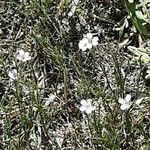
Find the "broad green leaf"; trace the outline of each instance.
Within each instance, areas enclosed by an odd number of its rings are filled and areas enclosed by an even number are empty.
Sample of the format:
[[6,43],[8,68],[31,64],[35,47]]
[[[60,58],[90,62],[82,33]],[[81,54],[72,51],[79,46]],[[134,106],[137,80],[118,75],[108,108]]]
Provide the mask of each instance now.
[[144,16],[142,12],[138,10],[138,11],[135,12],[136,16],[140,19],[144,20],[144,21],[148,22],[148,20],[145,14]]
[[141,11],[139,11],[139,10],[135,12],[136,16],[140,19],[143,19],[144,17],[144,16]]
[[145,23],[145,20],[142,19],[137,17],[136,13],[137,9],[136,11],[136,5],[133,3],[128,2],[130,1],[124,0],[125,5],[126,9],[127,10],[129,15],[131,16],[132,22],[135,27],[140,34],[143,35],[147,35],[147,31],[144,25],[142,24]]
[[141,60],[145,63],[149,63],[150,61],[150,57],[147,53],[144,48],[137,48],[133,46],[128,46],[128,48],[131,52],[140,57],[141,57]]

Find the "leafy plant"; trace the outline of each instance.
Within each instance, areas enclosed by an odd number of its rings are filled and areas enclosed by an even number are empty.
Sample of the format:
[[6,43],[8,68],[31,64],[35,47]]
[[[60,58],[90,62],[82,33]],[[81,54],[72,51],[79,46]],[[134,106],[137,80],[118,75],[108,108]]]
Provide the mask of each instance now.
[[139,1],[141,2],[139,3],[137,3],[132,0],[133,1],[129,0],[124,0],[125,7],[132,21],[132,23],[139,33],[144,36],[147,36],[147,31],[145,25],[148,23],[149,19],[149,14],[147,10],[147,6],[148,2]]
[[150,77],[150,41],[149,41],[145,43],[141,46],[142,47],[137,48],[133,46],[128,46],[128,49],[137,56],[134,57],[134,60],[135,58],[136,62],[139,62],[139,60],[145,65],[146,65],[148,69],[147,69],[146,73],[148,74],[144,77],[147,79],[149,79]]

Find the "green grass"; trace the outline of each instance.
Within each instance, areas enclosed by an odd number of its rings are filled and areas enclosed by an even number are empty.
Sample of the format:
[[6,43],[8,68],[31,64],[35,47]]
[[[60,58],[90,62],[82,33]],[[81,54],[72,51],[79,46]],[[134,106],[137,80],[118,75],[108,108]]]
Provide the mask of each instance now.
[[[117,0],[113,1],[99,1],[93,0],[79,1],[74,14],[70,18],[68,15],[71,9],[72,5],[71,1],[65,1],[64,4],[56,0],[27,0],[18,1],[6,0],[0,2],[0,101],[0,149],[5,150],[15,150],[19,149],[24,150],[59,150],[57,149],[66,150],[148,150],[150,147],[150,116],[149,112],[150,108],[149,95],[150,97],[149,80],[144,79],[147,67],[139,60],[138,64],[133,62],[134,55],[127,48],[128,45],[138,47],[139,36],[143,38],[140,42],[144,43],[149,37],[139,34],[138,30],[133,32],[134,24],[132,26],[132,18],[130,18],[128,27],[119,32],[114,30],[115,25],[129,14],[125,10],[125,6]],[[83,52],[78,46],[79,41],[88,33],[95,33],[99,40],[99,45]],[[92,99],[92,104],[97,108],[90,114],[80,111],[80,102],[84,99]],[[123,111],[120,108],[119,98],[125,98],[126,94],[131,94],[131,105],[129,109]],[[23,63],[17,59],[17,52],[22,49],[30,54],[31,59]],[[17,78],[19,79],[11,81],[8,73],[14,69],[18,70]],[[124,41],[128,36],[129,42],[120,48],[118,45]],[[135,104],[137,99],[147,97],[139,105]]]

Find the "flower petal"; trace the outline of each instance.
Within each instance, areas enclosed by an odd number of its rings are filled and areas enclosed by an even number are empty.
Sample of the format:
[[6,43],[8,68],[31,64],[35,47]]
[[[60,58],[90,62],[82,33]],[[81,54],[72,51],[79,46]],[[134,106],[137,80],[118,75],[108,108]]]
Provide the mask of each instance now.
[[24,55],[24,53],[25,53],[22,49],[18,51],[19,55]]
[[95,46],[99,45],[98,44],[98,39],[99,41],[98,37],[93,37],[92,41],[92,45]]
[[129,3],[133,3],[135,1],[133,0],[128,0]]
[[80,41],[82,41],[83,44],[84,42],[84,44],[89,42],[88,38],[84,38]]
[[87,44],[87,48],[90,49],[92,48],[92,43],[88,42]]
[[87,104],[86,100],[81,100],[80,104],[86,106],[84,105],[88,105]]
[[83,48],[82,46],[82,51],[86,51],[87,49],[88,48],[84,46]]
[[82,106],[78,109],[80,109],[81,112],[82,110],[82,112],[87,110],[88,109],[84,106]]
[[125,102],[130,102],[131,98],[131,95],[129,94],[127,94],[125,98]]
[[89,114],[91,114],[93,110],[92,111],[91,107],[90,107],[86,109],[86,113]]
[[120,109],[121,107],[121,110],[125,110],[130,108],[130,105],[128,104],[125,104],[121,105]]
[[80,49],[84,51],[88,48],[87,46],[88,42],[89,42],[87,38],[83,38],[80,42],[79,40],[79,45],[78,43],[79,49]]
[[92,99],[87,99],[86,103],[88,103],[85,105],[91,106]]
[[92,33],[87,33],[86,37],[89,39],[92,39],[93,36]]
[[121,104],[124,104],[125,102],[126,101],[122,98],[119,98],[118,102]]
[[126,105],[121,105],[120,109],[122,110],[126,110]]

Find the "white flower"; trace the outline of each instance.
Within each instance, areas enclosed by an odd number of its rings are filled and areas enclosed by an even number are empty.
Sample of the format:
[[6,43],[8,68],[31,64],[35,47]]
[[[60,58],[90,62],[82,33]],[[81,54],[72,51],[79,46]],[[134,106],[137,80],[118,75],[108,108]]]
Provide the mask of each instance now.
[[78,45],[80,50],[81,49],[83,51],[88,50],[86,49],[91,49],[92,48],[92,44],[93,43],[89,42],[88,38],[83,38],[79,43]]
[[9,76],[11,80],[17,80],[18,78],[17,74],[17,70],[16,69],[12,69],[14,70],[8,72],[8,76]]
[[131,95],[129,94],[128,93],[124,99],[123,98],[119,98],[119,101],[118,102],[122,105],[120,106],[121,110],[125,110],[130,108],[131,104],[130,105]]
[[19,61],[25,62],[29,60],[31,60],[31,55],[30,57],[29,52],[24,52],[23,50],[19,50],[18,52],[18,56],[17,54],[16,59],[21,60]]
[[94,106],[92,106],[91,99],[86,99],[88,100],[81,100],[80,105],[81,103],[80,110],[80,111],[84,112],[84,111],[88,114],[89,114],[97,108]]
[[93,45],[94,46],[97,46],[98,44],[98,40],[99,40],[97,36],[93,37],[93,34],[91,33],[87,33],[81,41],[80,39],[78,46],[79,46],[79,50],[80,48],[83,52],[84,51],[88,49],[91,49]]

